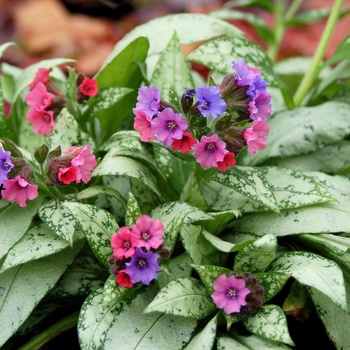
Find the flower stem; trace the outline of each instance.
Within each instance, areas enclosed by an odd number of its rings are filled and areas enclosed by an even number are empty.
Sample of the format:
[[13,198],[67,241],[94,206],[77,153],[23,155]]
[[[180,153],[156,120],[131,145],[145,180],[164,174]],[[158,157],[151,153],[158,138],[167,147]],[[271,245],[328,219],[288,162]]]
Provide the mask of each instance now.
[[301,82],[294,96],[294,102],[296,107],[300,106],[304,98],[309,91],[313,84],[315,79],[319,72],[320,64],[323,58],[332,34],[340,13],[344,0],[335,0],[334,4],[329,17],[325,28],[318,46],[312,61],[311,66]]
[[273,61],[275,61],[279,48],[281,40],[283,36],[284,32],[283,13],[283,9],[282,0],[277,0],[275,4],[274,15],[274,32],[275,36],[273,45],[269,47],[268,54],[272,60]]
[[56,336],[65,331],[75,326],[76,326],[78,320],[79,312],[77,312],[59,321],[32,339],[18,350],[35,350],[39,349],[48,342]]

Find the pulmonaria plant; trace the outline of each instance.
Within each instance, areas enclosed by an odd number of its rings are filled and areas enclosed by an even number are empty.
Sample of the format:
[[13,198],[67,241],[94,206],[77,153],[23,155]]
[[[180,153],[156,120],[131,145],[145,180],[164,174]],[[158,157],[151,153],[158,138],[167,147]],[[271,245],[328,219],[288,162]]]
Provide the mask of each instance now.
[[232,66],[236,73],[225,76],[222,83],[218,86],[203,86],[196,89],[189,88],[181,96],[181,112],[169,102],[160,100],[160,90],[153,86],[143,86],[139,90],[136,106],[133,110],[135,115],[134,127],[140,134],[141,141],[146,142],[153,140],[158,140],[166,146],[186,154],[192,151],[193,155],[202,168],[209,168],[213,167],[223,172],[236,164],[235,157],[244,146],[248,146],[248,152],[255,153],[266,147],[266,137],[269,131],[269,127],[266,120],[272,113],[271,104],[271,96],[266,90],[268,83],[261,77],[259,69],[251,67],[242,60],[232,62]]
[[112,235],[111,240],[111,246],[113,250],[113,254],[110,260],[111,268],[111,272],[116,275],[116,282],[123,288],[129,288],[140,283],[148,285],[157,278],[157,274],[161,269],[159,263],[161,256],[164,256],[165,252],[163,245],[164,224],[158,220],[152,220],[148,215],[142,215],[137,219],[135,224],[131,225],[130,228],[124,226],[119,229],[117,233]]

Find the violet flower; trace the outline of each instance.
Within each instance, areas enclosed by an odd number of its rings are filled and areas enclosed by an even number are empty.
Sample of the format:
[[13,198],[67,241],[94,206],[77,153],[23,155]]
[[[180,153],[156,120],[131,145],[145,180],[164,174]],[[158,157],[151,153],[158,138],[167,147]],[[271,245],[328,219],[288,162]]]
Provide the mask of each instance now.
[[205,118],[209,115],[214,119],[219,115],[225,112],[226,108],[226,103],[221,97],[220,91],[218,87],[214,86],[203,86],[196,89],[197,96],[198,102],[197,108]]
[[7,174],[13,169],[14,165],[10,157],[11,153],[10,151],[4,151],[0,146],[0,185],[4,183],[3,182],[6,178],[7,180]]
[[160,100],[160,90],[151,85],[150,87],[144,86],[140,88],[139,87],[136,108],[141,110],[145,113],[148,118],[152,118],[155,114],[157,114],[160,109],[161,105]]

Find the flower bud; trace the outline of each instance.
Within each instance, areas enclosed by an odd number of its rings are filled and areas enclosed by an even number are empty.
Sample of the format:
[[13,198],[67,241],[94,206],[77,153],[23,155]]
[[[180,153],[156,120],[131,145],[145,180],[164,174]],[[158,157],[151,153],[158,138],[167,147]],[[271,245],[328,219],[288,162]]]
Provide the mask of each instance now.
[[68,156],[63,156],[54,158],[50,160],[47,164],[48,174],[48,180],[47,185],[61,184],[61,183],[58,178],[58,173],[60,168],[69,168],[71,164],[71,161],[73,157],[72,155],[66,155]]
[[243,131],[244,133],[245,128],[241,127],[230,127],[222,132],[220,135],[223,140],[226,144],[226,149],[233,153],[238,154],[239,152],[247,143],[243,136]]
[[49,149],[47,145],[45,144],[43,144],[43,145],[35,149],[34,154],[35,159],[37,160],[39,164],[43,164],[45,161],[47,157]]
[[191,88],[192,89],[186,89],[181,98],[181,105],[184,113],[187,114],[190,110],[193,104],[194,97],[196,93],[195,89]]

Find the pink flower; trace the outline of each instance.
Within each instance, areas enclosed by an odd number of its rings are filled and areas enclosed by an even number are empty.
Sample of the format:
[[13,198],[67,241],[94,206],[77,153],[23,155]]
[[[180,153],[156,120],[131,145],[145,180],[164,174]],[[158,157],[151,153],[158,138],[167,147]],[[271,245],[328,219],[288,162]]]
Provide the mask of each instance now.
[[98,92],[97,83],[97,81],[88,77],[85,77],[79,89],[82,94],[86,96],[96,96]]
[[41,82],[41,83],[45,84],[50,82],[50,80],[49,73],[53,70],[50,68],[51,69],[43,68],[39,68],[32,82],[28,85],[31,91],[34,87],[35,87],[37,83]]
[[235,154],[232,152],[227,151],[225,154],[223,161],[217,163],[217,167],[219,171],[224,172],[228,169],[228,167],[234,166],[236,164],[236,160],[234,158]]
[[267,142],[265,138],[269,131],[269,125],[264,121],[259,119],[254,121],[252,126],[248,128],[244,131],[243,136],[247,143],[248,149],[249,152],[255,154],[256,152],[261,150],[265,148],[267,144]]
[[186,120],[182,119],[182,115],[180,113],[176,113],[170,108],[165,108],[163,111],[159,112],[156,118],[151,121],[151,127],[153,132],[157,137],[158,140],[162,142],[166,146],[170,146],[174,139],[181,139],[184,131],[188,127],[188,123]]
[[242,278],[237,278],[233,275],[228,276],[224,275],[220,275],[213,283],[214,292],[210,295],[218,308],[223,309],[226,314],[237,313],[240,311],[241,307],[247,305],[247,303],[245,299],[247,295],[251,293],[250,289],[246,288],[245,284],[245,280]]
[[138,237],[126,227],[121,227],[116,234],[113,234],[111,238],[111,246],[113,250],[113,256],[118,259],[128,258],[132,256],[135,252],[136,242],[137,244]]
[[20,207],[26,207],[26,199],[32,200],[38,197],[38,186],[31,184],[26,180],[18,175],[13,179],[5,179],[3,183],[5,189],[1,193],[3,198],[10,201],[14,201],[18,203]]
[[191,133],[187,132],[184,132],[181,139],[177,140],[178,139],[174,139],[172,145],[173,150],[177,151],[181,151],[182,153],[186,154],[190,152],[192,148],[192,146],[198,142],[197,139],[192,136]]
[[92,172],[97,165],[96,157],[91,153],[91,149],[90,145],[86,145],[73,152],[73,159],[71,160],[71,164],[76,170],[76,181],[78,184],[82,180],[86,185],[90,181]]
[[131,225],[131,229],[133,233],[137,238],[136,247],[141,248],[143,247],[148,250],[152,248],[156,249],[163,244],[164,240],[163,241],[164,226],[162,222],[157,220],[152,220],[148,215],[142,215],[137,219],[136,224]]
[[134,129],[140,132],[140,140],[144,142],[147,142],[151,140],[155,140],[156,138],[151,128],[151,118],[147,117],[147,115],[142,110],[138,108],[134,108],[133,111],[135,115],[134,124]]
[[194,151],[194,155],[196,158],[197,162],[201,164],[202,168],[218,167],[218,162],[222,162],[224,160],[226,143],[219,139],[218,135],[214,134],[210,137],[202,136],[200,142],[193,145]]
[[257,94],[254,98],[254,99],[249,102],[248,106],[248,110],[250,114],[250,118],[253,120],[261,119],[265,120],[271,115],[272,111],[270,102],[271,100],[271,96],[268,92],[264,91],[265,92],[257,92]]
[[54,95],[50,93],[47,92],[47,88],[46,87],[42,82],[38,82],[35,86],[33,90],[29,91],[26,95],[26,101],[29,106],[37,110],[44,109],[48,108],[52,103],[52,98]]
[[130,288],[134,286],[133,282],[131,282],[130,276],[127,274],[125,269],[119,271],[116,277],[116,282],[121,286],[119,287],[126,288]]
[[140,88],[139,87],[136,108],[141,110],[145,113],[148,118],[152,118],[159,111],[161,106],[160,99],[160,90],[151,85],[150,87],[144,86]]
[[33,131],[38,134],[49,136],[55,124],[53,111],[49,111],[44,109],[39,108],[30,108],[26,116],[26,118],[29,122],[33,123]]
[[69,184],[75,181],[76,181],[77,176],[77,172],[75,167],[71,166],[72,167],[64,168],[60,168],[58,172],[58,177],[59,181],[64,183],[65,184]]

